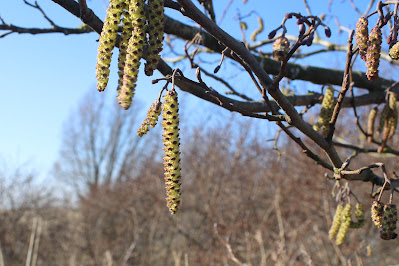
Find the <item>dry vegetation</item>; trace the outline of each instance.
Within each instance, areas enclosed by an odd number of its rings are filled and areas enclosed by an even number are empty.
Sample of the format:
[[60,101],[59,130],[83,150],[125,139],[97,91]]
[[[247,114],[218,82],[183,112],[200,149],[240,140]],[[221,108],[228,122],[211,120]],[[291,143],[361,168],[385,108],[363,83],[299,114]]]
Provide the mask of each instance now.
[[[3,202],[19,199],[10,209],[3,206],[0,217],[0,236],[1,250],[5,265],[23,265],[30,251],[34,265],[65,265],[291,265],[345,265],[349,263],[361,265],[385,265],[395,262],[396,241],[384,242],[378,238],[378,231],[368,218],[364,228],[350,231],[347,241],[340,248],[328,239],[328,231],[336,205],[331,195],[333,181],[326,181],[323,170],[301,154],[298,148],[292,148],[292,143],[279,140],[279,148],[283,154],[279,160],[273,147],[253,124],[242,124],[237,131],[230,124],[204,129],[200,127],[187,130],[184,139],[192,142],[182,146],[183,192],[182,209],[172,217],[165,205],[162,157],[158,156],[146,157],[131,174],[134,178],[103,182],[80,196],[77,204],[63,204],[47,195],[31,192],[30,179],[19,178],[26,183],[17,193],[3,194],[12,188],[2,187]],[[367,209],[366,214],[369,219],[370,197],[363,191],[368,191],[370,184],[357,183],[355,192]],[[374,252],[371,257],[366,257],[368,244]],[[131,160],[139,160],[141,155],[137,154]],[[379,251],[384,249],[384,257]],[[33,238],[32,231],[37,233]]]

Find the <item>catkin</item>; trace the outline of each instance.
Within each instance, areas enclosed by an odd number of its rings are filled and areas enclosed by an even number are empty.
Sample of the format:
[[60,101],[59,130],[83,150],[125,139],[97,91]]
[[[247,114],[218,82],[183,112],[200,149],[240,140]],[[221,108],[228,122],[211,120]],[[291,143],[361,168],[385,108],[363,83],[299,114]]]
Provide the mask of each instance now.
[[148,25],[147,29],[149,37],[148,40],[148,55],[146,60],[145,69],[145,74],[149,76],[153,76],[153,72],[156,68],[160,59],[160,53],[162,50],[163,41],[164,37],[164,0],[150,0],[148,3],[149,8],[148,11]]
[[381,222],[381,226],[380,237],[384,240],[389,240],[394,239],[398,236],[397,235],[394,231],[396,230],[397,226],[396,224],[398,219],[397,209],[396,205],[390,204],[386,204],[384,207],[384,211],[383,216]]
[[366,58],[366,63],[367,71],[366,73],[369,80],[376,80],[378,77],[378,70],[380,58],[381,45],[382,41],[381,29],[377,26],[371,30],[371,31],[369,35],[369,39]]
[[130,9],[129,8],[129,4],[125,3],[125,8],[124,12],[123,13],[124,17],[122,20],[122,27],[121,38],[119,47],[118,68],[118,72],[119,78],[117,91],[119,92],[123,84],[123,80],[124,70],[126,58],[129,39],[130,39],[132,35],[133,27],[131,19],[131,17],[128,10],[125,9]]
[[343,242],[346,236],[351,223],[351,212],[352,208],[350,204],[348,203],[347,203],[344,208],[341,215],[341,224],[338,231],[337,235],[336,242],[337,245],[341,245]]
[[366,61],[366,57],[368,45],[368,19],[363,17],[360,17],[356,25],[356,32],[355,37],[357,44],[359,48],[359,53],[361,58]]
[[341,224],[341,218],[342,212],[344,208],[343,204],[339,204],[337,207],[333,220],[331,227],[329,231],[329,237],[331,240],[335,238],[337,234]]
[[372,142],[374,135],[374,127],[377,114],[378,110],[378,107],[375,106],[370,112],[369,114],[368,121],[367,130],[368,138],[368,142]]
[[162,123],[163,129],[164,156],[164,162],[165,178],[167,198],[167,205],[171,213],[173,214],[177,212],[180,202],[180,182],[181,178],[180,155],[179,121],[177,92],[171,89],[164,97],[164,101],[162,105],[163,113],[162,111],[163,121]]
[[117,97],[119,103],[124,109],[128,109],[131,105],[134,94],[140,63],[140,59],[142,58],[145,41],[146,34],[145,33],[145,27],[146,19],[144,7],[144,0],[131,0],[129,7],[129,11],[132,21],[132,25],[134,29],[128,43],[126,59],[124,69],[123,81],[122,86]]
[[323,135],[326,135],[329,129],[329,122],[333,114],[334,109],[335,105],[334,90],[332,86],[329,86],[326,90],[325,95],[324,95],[321,107],[320,115],[318,121],[314,126],[314,130],[318,131],[321,128],[323,128]]
[[261,33],[263,32],[264,28],[263,19],[260,17],[258,17],[258,25],[259,25],[258,29],[257,29],[251,34],[250,39],[252,41],[256,41],[257,36]]
[[371,217],[374,224],[379,228],[383,227],[382,226],[382,223],[381,223],[383,215],[384,209],[384,205],[382,202],[374,200],[371,207]]
[[399,59],[399,42],[395,43],[389,50],[389,54],[392,59],[397,60]]
[[353,220],[350,225],[351,228],[360,228],[365,224],[365,220],[364,211],[362,204],[357,203],[355,209],[355,216],[357,220],[357,222],[353,222]]
[[158,118],[161,112],[161,104],[158,100],[152,104],[147,113],[147,117],[146,118],[143,122],[139,128],[137,132],[137,135],[141,137],[142,136],[148,132],[151,126],[153,128],[157,124]]
[[289,51],[289,48],[290,44],[288,40],[285,36],[280,36],[274,41],[273,46],[273,59],[278,61],[282,61],[285,58]]
[[117,35],[118,28],[121,18],[124,4],[122,0],[110,0],[110,1],[103,27],[99,40],[97,60],[96,68],[97,88],[100,91],[104,91],[108,83],[110,70],[109,70],[111,62],[112,52],[115,46]]

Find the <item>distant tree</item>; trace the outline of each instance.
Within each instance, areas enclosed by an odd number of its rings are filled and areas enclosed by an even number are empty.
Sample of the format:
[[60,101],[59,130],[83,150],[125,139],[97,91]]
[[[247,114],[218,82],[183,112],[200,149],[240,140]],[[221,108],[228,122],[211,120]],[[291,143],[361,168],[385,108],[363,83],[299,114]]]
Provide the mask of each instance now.
[[[122,109],[115,103],[107,104],[103,96],[89,91],[78,107],[70,116],[69,120],[65,122],[63,133],[63,139],[59,158],[54,167],[55,175],[65,182],[74,186],[81,195],[95,191],[100,185],[109,185],[115,182],[121,182],[133,177],[134,169],[139,168],[141,162],[138,158],[144,159],[151,154],[151,150],[144,146],[146,142],[153,141],[150,139],[141,139],[136,135],[136,131],[139,125],[137,122],[137,107],[139,103],[134,107],[126,111]],[[144,153],[141,157],[137,154]]]

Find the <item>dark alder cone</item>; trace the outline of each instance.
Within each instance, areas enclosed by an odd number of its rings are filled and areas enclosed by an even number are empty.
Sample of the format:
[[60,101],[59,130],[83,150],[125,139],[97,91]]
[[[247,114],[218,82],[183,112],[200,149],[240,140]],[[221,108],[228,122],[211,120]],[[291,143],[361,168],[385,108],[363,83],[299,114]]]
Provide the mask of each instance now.
[[366,73],[369,80],[376,80],[378,77],[378,70],[380,58],[381,45],[382,41],[381,29],[380,28],[376,26],[371,31],[369,35],[369,43],[367,51],[366,60],[367,73]]
[[368,22],[367,18],[361,17],[360,17],[356,25],[356,33],[355,38],[359,48],[359,53],[362,59],[366,61],[366,57],[368,45],[367,45],[369,37],[368,36]]
[[160,59],[160,53],[162,50],[164,35],[164,0],[151,0],[147,2],[149,7],[148,12],[147,22],[148,20],[147,29],[149,37],[148,44],[149,44],[148,49],[148,54],[145,66],[145,74],[149,76],[153,76],[153,72],[156,68]]
[[287,38],[283,36],[279,36],[274,42],[273,47],[273,59],[276,60],[281,61],[285,58],[289,51],[289,48],[290,44]]
[[179,122],[177,92],[173,90],[168,92],[164,97],[164,101],[162,105],[163,113],[162,111],[163,123],[162,121],[163,130],[164,158],[164,163],[165,179],[167,198],[167,205],[171,213],[174,214],[177,212],[180,202],[180,182],[181,178],[180,155]]

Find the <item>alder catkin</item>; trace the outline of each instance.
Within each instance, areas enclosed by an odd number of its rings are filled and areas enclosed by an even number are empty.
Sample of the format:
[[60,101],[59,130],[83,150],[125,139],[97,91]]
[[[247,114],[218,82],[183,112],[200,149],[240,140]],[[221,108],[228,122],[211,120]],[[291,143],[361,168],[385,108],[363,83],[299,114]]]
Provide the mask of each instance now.
[[381,29],[377,26],[371,30],[371,31],[369,35],[369,39],[366,58],[366,64],[367,70],[366,74],[369,80],[376,80],[378,77],[378,70],[380,58],[380,55],[382,39]]
[[389,50],[389,54],[392,59],[397,60],[399,59],[399,42],[395,43]]
[[164,0],[150,0],[148,3],[149,8],[148,11],[148,24],[147,29],[149,37],[148,40],[148,55],[146,60],[145,69],[145,74],[149,76],[153,76],[153,72],[156,68],[160,59],[160,53],[163,49],[162,50],[164,35]]
[[111,62],[112,52],[115,46],[116,40],[118,33],[117,33],[121,18],[124,4],[122,0],[110,0],[109,6],[107,10],[107,14],[105,19],[99,41],[97,60],[96,68],[97,88],[100,91],[104,91],[108,83],[110,70],[109,70]]
[[398,219],[397,209],[396,205],[390,204],[386,204],[384,207],[382,220],[381,221],[381,226],[380,237],[384,240],[389,240],[394,239],[398,236],[397,235],[394,231],[396,230],[397,226],[396,224]]
[[158,100],[152,104],[147,113],[147,117],[146,118],[142,123],[137,132],[137,135],[141,137],[142,136],[148,132],[151,126],[153,128],[157,124],[158,118],[161,112],[161,104]]
[[344,208],[343,204],[339,204],[336,209],[336,210],[331,227],[329,231],[329,237],[331,240],[334,239],[337,234],[341,224],[341,218],[342,212]]
[[280,36],[274,41],[273,46],[273,59],[278,61],[282,61],[285,58],[289,51],[289,48],[290,44],[288,40],[285,36]]
[[371,207],[371,217],[374,224],[379,228],[383,227],[382,226],[382,223],[381,223],[383,215],[384,209],[384,205],[382,202],[374,200]]
[[264,28],[263,19],[260,17],[257,18],[259,27],[251,34],[250,39],[252,41],[256,41],[256,39],[259,34],[263,32]]
[[341,224],[338,231],[337,235],[336,242],[337,245],[341,245],[343,242],[346,236],[351,223],[351,212],[352,208],[350,204],[348,203],[347,203],[344,208],[341,215]]
[[368,138],[368,142],[372,142],[372,141],[374,137],[374,127],[377,114],[378,110],[378,107],[375,106],[370,112],[369,114],[368,121],[367,130]]
[[313,127],[315,131],[318,131],[321,127],[323,130],[323,135],[326,135],[329,129],[329,122],[333,114],[334,109],[335,105],[334,90],[332,86],[329,86],[326,90],[325,95],[324,95],[321,107],[320,115],[317,123]]
[[353,222],[353,220],[350,225],[351,228],[360,228],[365,224],[365,220],[364,211],[362,204],[357,203],[355,209],[355,216],[357,220],[357,222]]
[[177,92],[171,89],[164,97],[164,101],[162,105],[162,111],[163,123],[162,121],[163,130],[164,158],[164,163],[165,179],[167,198],[167,205],[171,213],[173,214],[177,212],[180,202],[180,182],[181,178],[180,157],[180,149],[179,126],[178,103]]
[[[118,86],[117,91],[119,92],[123,84],[123,80],[124,70],[126,58],[129,39],[131,38],[133,29],[132,20],[131,22],[131,17],[128,10],[124,10],[123,13],[124,16],[122,20],[122,27],[121,38],[119,47],[118,68],[118,76],[119,74]],[[125,2],[125,9],[129,9],[129,5]]]
[[368,45],[368,19],[363,17],[360,17],[356,25],[356,32],[355,37],[357,44],[359,48],[359,53],[361,58],[366,61],[366,56]]
[[131,0],[129,7],[129,11],[133,29],[132,34],[129,40],[128,44],[126,57],[124,69],[123,82],[118,94],[117,98],[119,103],[124,109],[128,109],[131,105],[136,85],[140,62],[141,57],[142,59],[144,44],[145,46],[145,36],[146,38],[145,27],[146,19],[144,7],[144,0]]

